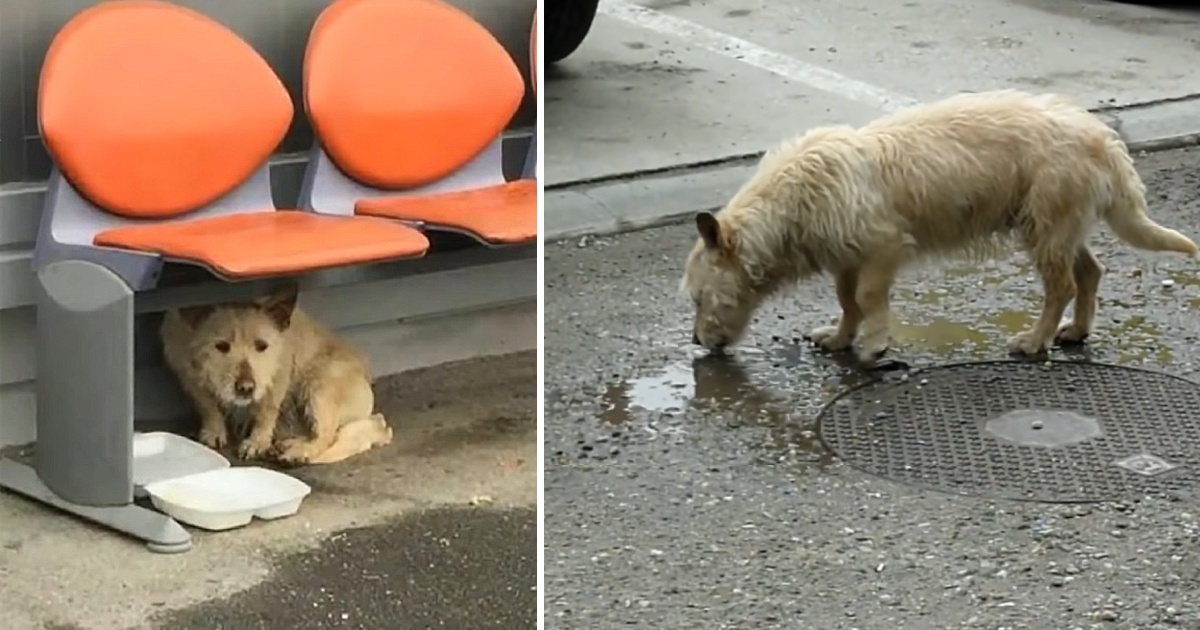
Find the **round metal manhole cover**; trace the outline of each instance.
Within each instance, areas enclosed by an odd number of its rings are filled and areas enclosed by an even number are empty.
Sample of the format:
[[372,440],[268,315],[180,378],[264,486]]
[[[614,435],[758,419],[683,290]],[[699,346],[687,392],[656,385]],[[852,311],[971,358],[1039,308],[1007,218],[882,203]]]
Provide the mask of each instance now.
[[998,361],[957,364],[921,369],[902,377],[870,382],[840,394],[822,410],[819,420],[819,437],[834,454],[855,468],[900,482],[952,493],[1045,502],[1092,502],[1158,494],[1190,496],[1200,485],[1200,385],[1177,377],[1141,369],[1087,362]]

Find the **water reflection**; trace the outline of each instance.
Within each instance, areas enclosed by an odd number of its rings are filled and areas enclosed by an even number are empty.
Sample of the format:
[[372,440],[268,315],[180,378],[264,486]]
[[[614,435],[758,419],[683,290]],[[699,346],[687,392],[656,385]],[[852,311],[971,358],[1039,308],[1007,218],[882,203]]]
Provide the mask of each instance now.
[[[755,426],[770,430],[772,449],[793,454],[799,452],[809,454],[806,458],[821,464],[829,464],[833,459],[817,438],[813,425],[817,404],[797,405],[773,390],[755,383],[746,365],[737,356],[705,356],[669,365],[649,375],[631,379],[610,387],[604,396],[605,410],[600,417],[608,424],[625,423],[634,412],[677,415],[690,410],[702,414],[723,414],[733,426]],[[836,380],[844,387],[853,383],[843,381],[840,375],[844,371],[838,361],[849,363],[852,359],[841,357],[837,359],[810,357],[805,363],[814,378],[823,378],[821,363],[834,362],[838,367]],[[776,366],[789,364],[800,368],[799,354],[788,352],[776,357]]]

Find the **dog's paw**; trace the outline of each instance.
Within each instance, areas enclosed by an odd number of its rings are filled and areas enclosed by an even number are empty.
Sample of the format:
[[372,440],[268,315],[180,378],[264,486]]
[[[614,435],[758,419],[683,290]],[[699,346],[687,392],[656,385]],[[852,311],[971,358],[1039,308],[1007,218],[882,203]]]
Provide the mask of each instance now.
[[308,440],[300,438],[290,438],[280,442],[276,447],[275,452],[275,458],[282,463],[289,465],[301,465],[309,463],[316,454],[313,451],[312,443]]
[[853,338],[845,335],[839,335],[839,326],[835,325],[817,327],[811,331],[807,338],[815,345],[826,351],[834,352],[843,350],[851,346],[853,342]]
[[889,341],[885,339],[881,341],[874,341],[864,340],[858,351],[857,356],[860,363],[866,366],[873,366],[886,354],[889,349]]
[[1045,352],[1049,344],[1049,340],[1044,340],[1037,338],[1033,331],[1025,331],[1015,335],[1009,339],[1007,346],[1010,353],[1032,356]]
[[1063,344],[1083,344],[1090,334],[1089,330],[1072,322],[1067,322],[1060,326],[1056,334],[1056,339]]
[[252,435],[240,443],[238,449],[238,455],[240,459],[247,460],[256,459],[268,453],[272,448],[271,441],[259,439]]
[[379,437],[372,446],[384,446],[389,445],[393,442],[394,433],[393,429],[388,423],[385,417],[380,413],[375,413],[369,418],[378,428],[380,433]]
[[228,431],[222,426],[220,430],[201,429],[198,436],[199,441],[206,446],[215,450],[222,450],[228,443]]

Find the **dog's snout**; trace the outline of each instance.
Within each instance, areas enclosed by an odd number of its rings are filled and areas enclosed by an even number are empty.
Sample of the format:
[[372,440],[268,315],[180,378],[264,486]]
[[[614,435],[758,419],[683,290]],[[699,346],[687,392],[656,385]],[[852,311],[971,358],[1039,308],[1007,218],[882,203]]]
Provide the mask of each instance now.
[[701,345],[701,342],[698,336],[694,331],[691,340],[692,340],[692,344],[697,345]]
[[249,396],[253,394],[255,389],[255,384],[254,379],[243,377],[237,379],[234,384],[234,393],[240,396]]

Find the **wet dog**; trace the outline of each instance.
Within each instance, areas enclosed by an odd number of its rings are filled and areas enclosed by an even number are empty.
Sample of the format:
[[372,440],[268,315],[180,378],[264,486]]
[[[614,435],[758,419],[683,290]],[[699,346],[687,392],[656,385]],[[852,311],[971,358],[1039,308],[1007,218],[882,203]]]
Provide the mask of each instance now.
[[[1004,90],[960,95],[885,116],[862,127],[823,127],[785,142],[765,154],[753,176],[718,214],[700,213],[695,218],[700,237],[690,254],[682,285],[696,305],[693,341],[715,351],[741,339],[755,310],[765,299],[806,278],[825,272],[833,277],[842,313],[837,325],[815,328],[808,338],[829,352],[848,348],[861,336],[858,358],[869,365],[882,356],[890,344],[890,290],[899,270],[919,260],[957,255],[979,260],[1018,247],[1027,252],[1044,283],[1044,302],[1037,323],[1008,340],[1010,352],[1040,354],[1055,340],[1081,343],[1092,331],[1103,269],[1085,242],[1095,223],[1102,220],[1125,242],[1142,250],[1178,252],[1196,258],[1197,246],[1179,232],[1159,226],[1147,216],[1144,187],[1126,147],[1114,129],[1066,97]],[[1074,299],[1073,319],[1061,323],[1066,307]]]
[[[373,414],[374,398],[366,363],[360,354],[297,307],[297,290],[290,286],[253,302],[183,308],[166,312],[160,332],[167,362],[200,414],[200,441],[213,448],[222,449],[229,443],[230,417],[242,413],[250,417],[250,431],[237,447],[240,458],[249,459],[270,456],[288,464],[331,463],[391,442],[393,432],[381,414]],[[282,416],[287,416],[285,425],[306,430],[276,433]]]

